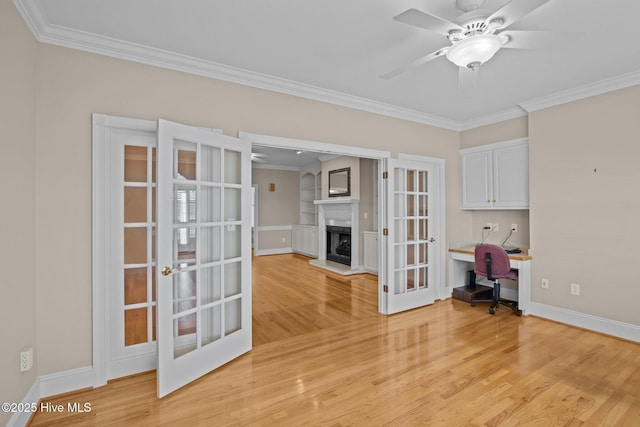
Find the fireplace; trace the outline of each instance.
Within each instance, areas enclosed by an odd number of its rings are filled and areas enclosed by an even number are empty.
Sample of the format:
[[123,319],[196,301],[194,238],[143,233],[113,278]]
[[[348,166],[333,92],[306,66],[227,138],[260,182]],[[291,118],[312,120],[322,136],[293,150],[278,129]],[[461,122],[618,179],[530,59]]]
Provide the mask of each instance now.
[[332,261],[340,263],[351,267],[351,227],[341,226],[336,226],[326,225],[326,259]]

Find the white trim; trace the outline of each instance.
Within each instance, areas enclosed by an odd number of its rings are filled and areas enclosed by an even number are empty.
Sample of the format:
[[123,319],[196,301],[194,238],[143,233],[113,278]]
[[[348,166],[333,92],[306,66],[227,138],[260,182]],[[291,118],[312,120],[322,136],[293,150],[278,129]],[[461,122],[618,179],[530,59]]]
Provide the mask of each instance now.
[[249,140],[253,144],[278,148],[293,149],[299,149],[316,152],[334,154],[364,158],[380,159],[387,158],[391,155],[389,151],[374,150],[361,147],[342,145],[306,140],[256,134],[240,131],[237,138]]
[[252,163],[252,169],[260,169],[277,170],[296,171],[300,171],[301,169],[300,167],[284,165],[261,164],[258,163]]
[[461,122],[459,131],[464,131],[509,120],[529,115],[520,105],[516,107],[510,108],[491,114]]
[[254,255],[257,256],[272,255],[281,254],[294,253],[294,251],[291,247],[287,247],[285,248],[261,249],[261,250],[254,251]]
[[12,0],[16,7],[36,39],[41,42],[163,68],[216,79],[364,111],[404,120],[456,131],[463,131],[519,117],[524,115],[518,107],[530,112],[627,87],[640,84],[640,70],[521,103],[516,106],[488,115],[468,120],[455,120],[318,87],[246,70],[146,46],[97,35],[48,23],[37,1],[33,0]]
[[[40,379],[36,378],[34,382],[23,399],[21,403],[25,405],[38,405],[40,398]],[[23,427],[27,425],[30,420],[33,413],[31,412],[15,412],[11,417],[7,423],[5,427]],[[40,408],[37,406],[38,410]]]
[[257,231],[291,231],[293,226],[291,225],[273,225],[271,226],[259,226],[257,227]]
[[533,315],[577,327],[637,342],[640,342],[640,326],[595,316],[549,305],[534,302],[530,302],[529,307],[528,315]]
[[562,91],[546,96],[520,103],[521,107],[528,112],[532,112],[551,107],[617,90],[640,84],[640,70],[585,85],[575,88]]
[[168,51],[56,25],[48,23],[37,2],[32,0],[14,0],[15,5],[37,40],[41,42],[158,67],[216,79],[332,104],[425,124],[457,131],[460,127],[457,121],[417,111],[359,97],[302,83],[259,73]]
[[93,366],[86,367],[69,370],[41,376],[38,378],[39,384],[40,398],[42,398],[69,392],[87,388],[93,388],[93,382],[95,374]]

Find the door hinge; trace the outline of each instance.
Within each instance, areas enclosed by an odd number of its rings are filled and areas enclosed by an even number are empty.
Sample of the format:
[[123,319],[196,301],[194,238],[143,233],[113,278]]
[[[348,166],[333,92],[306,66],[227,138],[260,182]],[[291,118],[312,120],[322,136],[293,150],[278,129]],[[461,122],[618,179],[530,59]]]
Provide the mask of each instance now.
[[388,287],[387,285],[383,285],[383,292],[388,293]]
[[386,171],[385,170],[382,174],[382,178],[384,179],[388,179],[388,172]]
[[388,234],[388,228],[384,228],[383,231],[382,235],[383,234],[385,236],[389,235]]

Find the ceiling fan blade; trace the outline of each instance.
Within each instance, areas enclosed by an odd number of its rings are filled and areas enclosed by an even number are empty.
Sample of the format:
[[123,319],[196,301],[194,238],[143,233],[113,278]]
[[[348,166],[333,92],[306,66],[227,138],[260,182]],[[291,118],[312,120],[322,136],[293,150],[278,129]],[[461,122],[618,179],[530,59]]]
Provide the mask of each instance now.
[[459,67],[458,80],[458,90],[465,90],[474,88],[476,84],[479,72],[479,68],[472,69],[463,67]]
[[546,31],[522,31],[508,30],[500,33],[499,36],[508,36],[509,41],[501,46],[503,48],[532,49],[560,49],[570,45],[583,35],[581,33]]
[[460,31],[464,31],[464,28],[452,22],[428,13],[411,8],[393,18],[393,19],[399,22],[414,26],[445,35],[448,35],[450,31],[455,30]]
[[417,59],[403,66],[397,68],[389,72],[383,74],[378,77],[387,80],[391,79],[410,70],[422,65],[441,56],[445,55],[449,48],[450,47],[445,47],[436,51],[424,56]]
[[500,25],[500,28],[507,28],[523,17],[551,0],[512,0],[495,12],[485,20],[487,24],[492,21],[499,19],[503,21],[502,25]]

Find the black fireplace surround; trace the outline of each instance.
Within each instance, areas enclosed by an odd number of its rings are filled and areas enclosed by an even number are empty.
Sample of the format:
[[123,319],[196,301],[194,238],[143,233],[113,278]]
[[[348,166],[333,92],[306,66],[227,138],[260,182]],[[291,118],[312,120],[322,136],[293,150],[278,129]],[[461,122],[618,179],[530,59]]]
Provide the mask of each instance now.
[[326,246],[327,250],[326,259],[332,261],[337,262],[351,267],[351,227],[339,226],[333,226],[327,225],[326,228],[327,242]]

